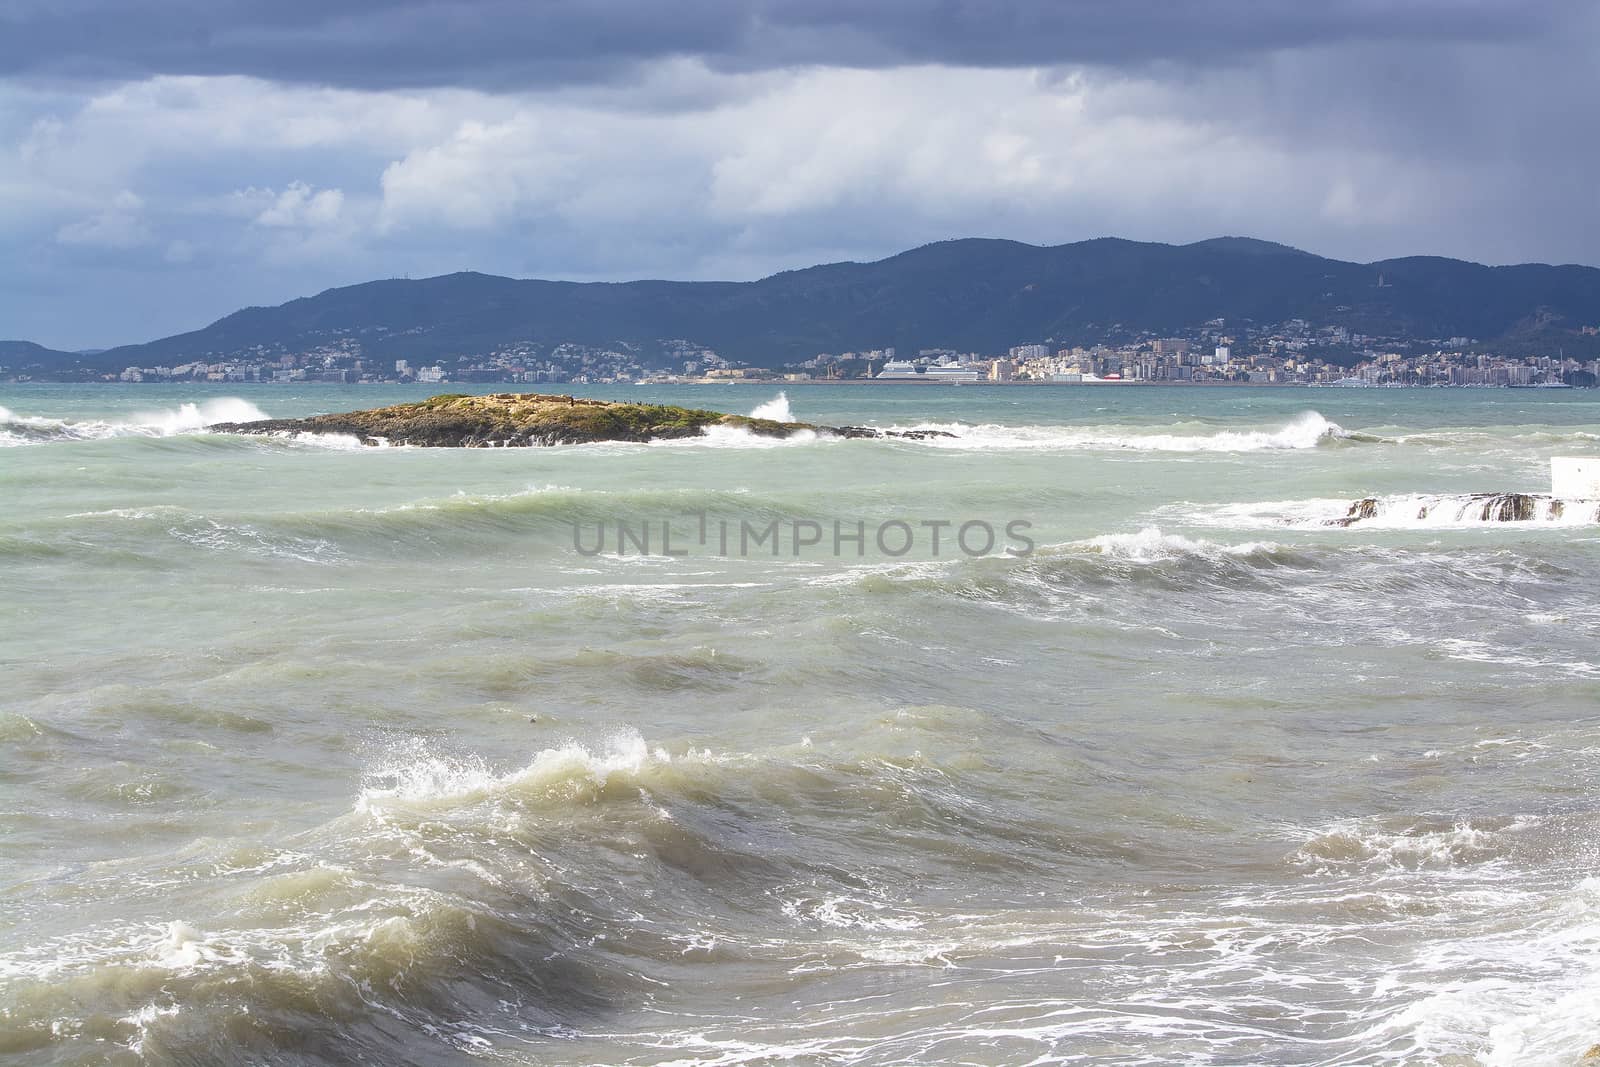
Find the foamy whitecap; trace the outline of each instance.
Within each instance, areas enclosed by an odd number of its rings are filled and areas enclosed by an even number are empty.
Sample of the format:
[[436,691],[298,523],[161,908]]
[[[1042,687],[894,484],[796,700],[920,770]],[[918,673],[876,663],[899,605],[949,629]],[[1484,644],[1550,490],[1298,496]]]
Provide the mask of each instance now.
[[390,442],[382,438],[371,438],[369,443],[352,434],[297,432],[277,432],[270,435],[272,438],[285,441],[291,444],[338,451],[361,451],[373,448],[385,449],[391,447]]
[[76,424],[54,418],[22,415],[0,406],[0,445],[7,446],[29,445],[57,439],[79,439],[96,434],[96,428],[110,424],[91,422]]
[[945,423],[930,422],[890,428],[899,431],[941,431],[954,436],[930,438],[926,441],[935,447],[957,450],[1107,451],[1190,452],[1247,452],[1267,450],[1297,450],[1314,448],[1328,441],[1350,437],[1343,428],[1315,411],[1307,411],[1286,424],[1268,428],[1245,430],[1221,430],[1211,433],[1138,432],[1126,427],[1107,428],[1058,426]]
[[267,414],[254,404],[237,397],[221,397],[199,402],[185,402],[174,408],[136,413],[121,419],[88,419],[80,420],[22,415],[0,407],[0,447],[133,436],[162,437],[197,432],[214,423],[255,421],[269,418]]
[[1365,869],[1388,870],[1437,870],[1489,863],[1506,857],[1516,835],[1532,826],[1532,822],[1505,819],[1474,822],[1464,819],[1447,820],[1435,817],[1421,817],[1401,822],[1385,821],[1341,820],[1325,826],[1290,833],[1304,841],[1288,858],[1293,865],[1325,873],[1352,872]]
[[653,440],[648,443],[652,447],[690,447],[744,449],[768,449],[813,444],[823,439],[816,432],[809,430],[799,430],[783,437],[755,434],[742,427],[723,425],[706,426],[700,436]]
[[1108,534],[1073,543],[1067,547],[1090,551],[1133,562],[1147,563],[1191,557],[1247,556],[1262,552],[1272,552],[1282,547],[1272,542],[1247,542],[1235,545],[1227,545],[1170,534],[1164,534],[1158,527],[1150,526],[1133,533]]
[[603,789],[613,777],[635,777],[653,767],[672,763],[672,757],[662,748],[651,748],[637,731],[624,731],[611,736],[597,752],[577,743],[541,750],[522,768],[498,774],[480,756],[454,760],[419,751],[369,775],[370,784],[359,793],[355,809],[365,814],[396,807],[453,806],[511,793],[537,793],[567,785],[587,785]]

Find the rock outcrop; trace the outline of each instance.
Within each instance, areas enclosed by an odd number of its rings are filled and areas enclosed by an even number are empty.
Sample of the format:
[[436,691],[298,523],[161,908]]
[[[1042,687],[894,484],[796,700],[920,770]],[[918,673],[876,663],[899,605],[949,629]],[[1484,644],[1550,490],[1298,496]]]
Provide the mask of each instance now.
[[596,400],[563,395],[501,393],[486,395],[442,394],[420,401],[375,409],[297,418],[220,423],[208,427],[212,432],[258,434],[332,434],[353,436],[363,443],[438,447],[518,447],[617,441],[642,442],[701,436],[712,427],[731,427],[761,436],[784,437],[805,431],[851,438],[895,437],[913,439],[954,436],[942,431],[891,431],[865,427],[830,427],[798,422],[786,422],[674,406]]
[[1347,526],[1359,521],[1376,518],[1379,512],[1379,501],[1375,498],[1364,498],[1353,503],[1344,517],[1338,520],[1334,520],[1332,524]]
[[1484,501],[1481,513],[1482,521],[1531,521],[1537,516],[1538,504],[1542,502],[1559,503],[1548,498],[1536,498],[1532,495],[1520,493],[1509,493],[1492,496]]

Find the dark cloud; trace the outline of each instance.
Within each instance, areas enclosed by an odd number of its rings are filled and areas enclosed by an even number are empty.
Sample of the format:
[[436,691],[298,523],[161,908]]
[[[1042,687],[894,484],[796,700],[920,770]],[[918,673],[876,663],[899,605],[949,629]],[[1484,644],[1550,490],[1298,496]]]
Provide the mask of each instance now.
[[373,277],[466,269],[571,279],[742,278],[839,258],[870,259],[941,238],[987,234],[1049,244],[1103,235],[1181,242],[1228,233],[1252,234],[1352,260],[1431,252],[1487,261],[1594,261],[1600,143],[1592,101],[1600,94],[1600,4],[1586,0],[497,0],[0,0],[0,332],[61,346],[114,344],[195,327],[228,311]]
[[508,89],[616,79],[646,61],[675,56],[697,56],[715,69],[741,71],[810,64],[878,67],[915,63],[986,66],[1142,63],[1166,59],[1223,66],[1264,51],[1365,41],[1430,45],[1451,41],[1499,41],[1548,33],[1582,10],[1581,0],[1145,0],[554,0],[167,0],[11,0],[0,3],[0,77],[125,80],[160,74],[241,74],[277,81],[372,89],[451,86]]

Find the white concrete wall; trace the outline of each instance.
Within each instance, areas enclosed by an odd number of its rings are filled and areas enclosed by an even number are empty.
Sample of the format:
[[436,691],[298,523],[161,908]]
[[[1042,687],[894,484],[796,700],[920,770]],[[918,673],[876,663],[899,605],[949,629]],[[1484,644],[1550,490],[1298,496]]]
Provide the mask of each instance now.
[[1600,458],[1556,457],[1552,459],[1552,495],[1558,498],[1573,499],[1600,499]]

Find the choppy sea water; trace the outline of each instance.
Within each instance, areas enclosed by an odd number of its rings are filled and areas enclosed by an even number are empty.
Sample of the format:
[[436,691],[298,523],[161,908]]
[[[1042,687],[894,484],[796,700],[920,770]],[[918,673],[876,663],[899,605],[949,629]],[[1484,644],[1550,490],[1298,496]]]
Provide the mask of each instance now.
[[[1591,392],[801,386],[783,400],[799,420],[955,431],[932,441],[751,440],[735,433],[677,444],[455,451],[206,435],[208,421],[362,408],[427,394],[418,388],[13,386],[0,393],[0,1051],[23,1063],[517,1064],[1278,1063],[1572,1064],[1600,1038],[1600,804],[1600,525],[1579,508],[1555,522],[1483,523],[1466,500],[1475,491],[1548,490],[1548,457],[1600,453],[1600,397]],[[771,388],[591,389],[590,394],[746,411],[778,400]],[[1383,502],[1373,521],[1328,525],[1365,496]],[[1017,520],[1033,551],[1005,538]]]

